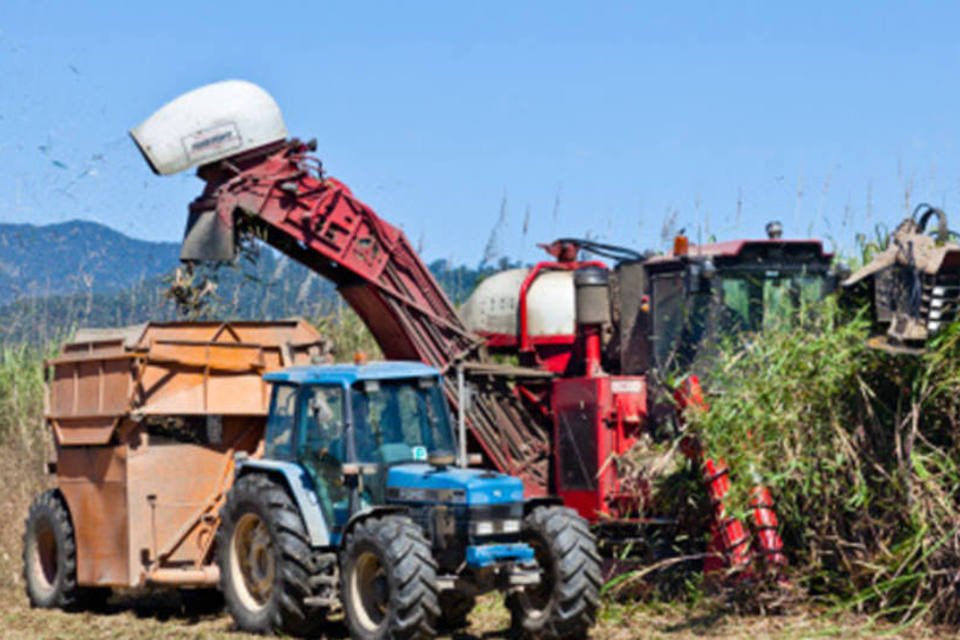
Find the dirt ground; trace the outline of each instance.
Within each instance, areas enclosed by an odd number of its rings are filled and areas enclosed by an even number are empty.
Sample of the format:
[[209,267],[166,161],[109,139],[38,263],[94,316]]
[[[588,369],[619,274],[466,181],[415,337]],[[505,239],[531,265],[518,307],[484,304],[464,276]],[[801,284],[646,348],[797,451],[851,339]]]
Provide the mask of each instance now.
[[[71,613],[30,609],[24,596],[8,588],[1,591],[5,606],[0,614],[0,638],[68,638],[81,640],[97,638],[135,638],[139,639],[184,638],[238,639],[253,637],[234,630],[231,619],[225,614],[192,614],[183,610],[175,596],[128,597],[110,604],[104,611],[97,613]],[[637,605],[630,610],[618,607],[605,609],[597,626],[591,635],[596,640],[628,640],[636,638],[659,638],[677,640],[696,638],[741,639],[842,637],[849,638],[899,637],[912,638],[930,638],[943,637],[936,630],[915,628],[900,630],[886,625],[872,626],[867,619],[851,617],[841,619],[805,614],[769,617],[725,615],[682,608],[657,608]],[[470,627],[454,636],[454,640],[493,640],[507,637],[508,617],[500,602],[493,597],[482,600],[472,615]],[[329,638],[344,639],[347,634],[341,625],[333,624]]]

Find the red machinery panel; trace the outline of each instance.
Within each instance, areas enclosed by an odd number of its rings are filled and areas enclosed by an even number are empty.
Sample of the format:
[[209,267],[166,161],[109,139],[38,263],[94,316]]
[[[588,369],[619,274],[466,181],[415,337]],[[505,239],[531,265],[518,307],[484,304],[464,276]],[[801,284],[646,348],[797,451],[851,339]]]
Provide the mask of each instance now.
[[635,442],[640,428],[646,416],[647,390],[646,379],[640,376],[601,376],[558,379],[553,382],[552,403],[555,433],[554,466],[557,492],[564,502],[590,521],[595,523],[607,516],[621,517],[635,513],[648,496],[634,488],[623,487],[617,472],[616,458],[626,452]]

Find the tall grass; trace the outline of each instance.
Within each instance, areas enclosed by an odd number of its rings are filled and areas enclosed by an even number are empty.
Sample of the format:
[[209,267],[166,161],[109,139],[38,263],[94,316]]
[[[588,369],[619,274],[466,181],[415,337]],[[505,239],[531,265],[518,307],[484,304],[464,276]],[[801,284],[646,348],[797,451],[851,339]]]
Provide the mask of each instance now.
[[39,348],[23,345],[0,345],[0,485],[4,495],[0,502],[0,591],[17,587],[22,583],[20,554],[23,523],[32,498],[45,486],[44,464],[52,455],[50,435],[43,424],[43,353]]
[[832,299],[792,319],[727,345],[709,375],[710,410],[690,415],[691,426],[701,438],[709,455],[726,459],[737,481],[730,501],[734,508],[746,512],[746,491],[757,481],[770,486],[776,496],[784,541],[793,565],[793,579],[813,597],[861,611],[868,611],[906,623],[924,619],[960,623],[960,608],[955,588],[960,564],[960,511],[957,504],[960,486],[960,327],[951,327],[924,357],[893,355],[866,347],[869,325],[861,315],[847,318]]

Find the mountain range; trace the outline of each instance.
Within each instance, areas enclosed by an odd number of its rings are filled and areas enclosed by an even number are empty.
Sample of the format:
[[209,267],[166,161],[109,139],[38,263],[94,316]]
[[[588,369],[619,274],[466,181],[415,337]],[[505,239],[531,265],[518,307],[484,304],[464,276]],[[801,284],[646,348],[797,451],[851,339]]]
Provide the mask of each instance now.
[[[44,343],[66,337],[78,326],[115,326],[182,317],[183,311],[168,294],[179,264],[179,243],[137,240],[96,222],[76,220],[52,225],[0,224],[0,342]],[[333,286],[301,265],[268,248],[260,247],[253,255],[216,269],[205,268],[196,274],[215,284],[204,308],[191,316],[211,319],[272,319],[300,316],[316,318],[332,313],[341,303]],[[477,282],[495,268],[455,267],[440,259],[427,265],[455,304],[466,298]]]

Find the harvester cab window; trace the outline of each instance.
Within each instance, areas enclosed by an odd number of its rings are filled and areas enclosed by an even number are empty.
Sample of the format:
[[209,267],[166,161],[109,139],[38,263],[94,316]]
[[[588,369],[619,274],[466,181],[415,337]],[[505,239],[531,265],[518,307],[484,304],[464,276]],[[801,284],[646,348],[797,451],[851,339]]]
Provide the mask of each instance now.
[[685,292],[682,272],[677,271],[653,276],[651,289],[653,296],[651,307],[654,311],[652,321],[652,339],[655,363],[661,367],[668,362],[673,351],[678,342],[683,329],[684,319],[684,298]]
[[788,321],[800,309],[821,299],[824,292],[824,275],[798,271],[759,270],[754,272],[728,273],[723,276],[723,298],[726,314],[724,330],[728,332],[747,331],[759,331],[770,328],[780,322]]
[[688,291],[687,272],[679,270],[655,275],[651,278],[652,306],[653,310],[651,339],[655,366],[662,369],[680,366],[687,366],[696,356],[697,350],[706,332],[710,306],[711,292],[710,288]]
[[344,437],[344,388],[334,385],[317,385],[304,388],[301,394],[301,423],[297,438],[297,456],[314,481],[318,500],[328,522],[335,522],[334,513],[337,508],[347,509],[348,492],[343,480],[343,465],[346,449]]
[[295,422],[297,387],[293,385],[279,384],[274,385],[269,414],[266,427],[265,448],[265,454],[267,458],[288,459],[293,458],[293,434]]

